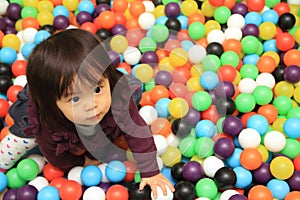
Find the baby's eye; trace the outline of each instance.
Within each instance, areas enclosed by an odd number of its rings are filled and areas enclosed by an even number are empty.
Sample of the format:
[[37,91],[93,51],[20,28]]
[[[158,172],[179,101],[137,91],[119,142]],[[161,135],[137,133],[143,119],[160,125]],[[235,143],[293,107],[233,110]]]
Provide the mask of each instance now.
[[95,93],[100,93],[101,91],[101,87],[99,86],[97,86],[94,90]]
[[75,103],[79,102],[80,98],[77,96],[75,96],[71,98],[71,102]]

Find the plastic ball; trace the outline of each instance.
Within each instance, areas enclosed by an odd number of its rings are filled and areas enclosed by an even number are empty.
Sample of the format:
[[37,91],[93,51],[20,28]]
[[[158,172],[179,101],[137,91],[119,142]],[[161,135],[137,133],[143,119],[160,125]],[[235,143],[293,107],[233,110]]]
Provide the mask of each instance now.
[[141,13],[138,18],[138,23],[141,28],[145,30],[148,30],[152,28],[155,24],[155,16],[151,13],[150,13],[144,12],[146,13]]
[[19,188],[26,184],[26,180],[25,180],[21,177],[20,176],[18,172],[17,168],[12,168],[8,171],[7,171],[6,175],[7,179],[7,186],[10,188]]
[[252,128],[246,128],[242,130],[238,136],[238,140],[241,147],[246,148],[257,148],[259,146],[261,139],[261,137],[258,131]]
[[[99,187],[95,186],[94,186],[87,188],[84,192],[82,197],[83,199],[84,200],[92,200],[101,199],[105,199],[105,193],[103,189]],[[97,196],[94,195],[97,194]]]
[[10,106],[7,100],[0,98],[0,109],[1,107],[0,111],[1,109],[0,113],[0,117],[2,118],[6,116],[8,112],[8,110]]
[[157,150],[157,154],[160,155],[164,153],[167,149],[168,146],[167,141],[165,137],[161,135],[153,135],[155,145],[156,145]]
[[264,40],[269,40],[273,38],[276,34],[276,25],[274,23],[270,22],[263,22],[263,23],[259,25],[259,37]]
[[167,150],[161,155],[161,158],[166,167],[171,167],[175,164],[180,161],[182,156],[180,150],[176,147],[168,146]]
[[271,190],[267,187],[263,185],[257,185],[253,187],[252,187],[249,192],[248,197],[249,200],[273,200],[273,196]]
[[54,179],[48,184],[55,187],[60,190],[61,187],[63,183],[67,181],[69,179],[67,179],[63,177],[58,177]]
[[68,18],[62,15],[58,15],[58,16],[54,18],[53,25],[56,29],[61,30],[66,29],[69,25],[70,24]]
[[31,200],[36,199],[38,194],[38,190],[33,186],[29,185],[25,185],[23,186],[17,190],[17,199]]
[[17,171],[20,177],[25,180],[32,180],[37,176],[39,171],[39,167],[37,163],[32,159],[28,158],[27,158],[20,161],[17,166]]
[[290,138],[296,138],[300,137],[299,134],[299,127],[300,129],[299,125],[300,119],[298,118],[290,118],[286,120],[283,127],[284,131],[285,134]]
[[300,198],[299,194],[300,196],[300,192],[298,191],[293,191],[289,193],[288,193],[285,198],[287,200],[299,200]]
[[9,87],[7,91],[7,96],[8,100],[12,102],[13,104],[17,99],[17,94],[24,88],[21,86],[17,85],[13,85]]
[[174,196],[174,195],[171,191],[169,187],[166,187],[167,194],[165,195],[164,195],[162,190],[158,185],[157,188],[157,195],[155,199],[152,190],[151,193],[151,199],[154,200],[172,200]]
[[216,42],[222,44],[223,44],[223,43],[225,40],[225,35],[223,31],[216,29],[215,29],[211,31],[207,34],[207,42],[209,43]]
[[288,113],[288,112],[292,107],[292,103],[290,98],[286,96],[279,96],[275,97],[273,101],[273,105],[275,106],[277,110],[279,115],[284,115]]
[[136,47],[128,46],[126,50],[124,51],[123,55],[125,62],[131,65],[135,65],[136,64],[140,61],[141,57],[141,53]]
[[168,110],[171,116],[173,116],[175,118],[181,118],[185,116],[188,112],[189,107],[188,104],[185,99],[184,99],[180,97],[176,97],[171,100],[168,107]]
[[266,86],[258,86],[253,90],[252,94],[255,99],[256,103],[256,104],[261,105],[266,105],[270,103],[273,99],[273,93],[271,89]]
[[257,38],[256,37],[251,35],[248,35],[244,37],[243,38],[241,41],[242,49],[245,54],[252,54],[256,52],[259,46],[259,42]]
[[258,169],[261,165],[262,163],[262,159],[263,159],[261,154],[257,149],[253,148],[245,148],[242,152],[240,156],[240,162],[241,164],[245,169],[252,170]]
[[255,107],[256,103],[254,98],[251,94],[245,93],[241,93],[239,94],[238,94],[235,100],[235,102],[237,110],[243,113],[246,113],[252,111]]
[[212,199],[217,195],[218,189],[216,184],[212,179],[208,178],[202,178],[202,179],[198,181],[195,188],[196,188],[196,193],[198,197],[205,197],[211,199]]
[[38,192],[37,199],[40,200],[46,199],[53,200],[59,200],[60,198],[59,192],[58,189],[53,186],[47,186],[43,188]]
[[284,75],[283,75],[285,80],[290,83],[296,83],[300,81],[300,67],[298,66],[293,65],[288,67],[284,69]]
[[129,194],[127,189],[123,185],[117,184],[115,184],[108,188],[108,190],[106,192],[106,199],[109,200],[116,200],[114,199],[127,200],[129,198]]
[[269,87],[271,90],[275,85],[275,80],[274,76],[270,73],[261,73],[257,76],[256,81],[256,85],[259,86],[263,85]]
[[49,163],[47,163],[44,168],[43,171],[44,176],[48,181],[52,181],[54,178],[61,177],[64,175],[64,172],[60,169],[56,167]]
[[2,49],[1,47],[0,54],[0,59],[2,63],[8,64],[12,64],[17,58],[17,54],[16,50],[12,49],[14,48],[8,47],[3,47]]
[[139,113],[147,124],[150,125],[158,116],[158,114],[156,110],[153,106],[147,105],[149,106],[143,106],[139,111]]
[[72,199],[80,199],[80,198],[82,195],[82,189],[81,185],[77,182],[72,180],[68,180],[64,182],[63,182],[59,191],[59,192],[61,199],[67,199],[65,200]]
[[90,187],[91,186],[95,186],[99,184],[101,182],[102,178],[102,173],[98,167],[93,165],[89,165],[89,166],[84,167],[82,171],[81,172],[81,177],[82,183],[86,186]]
[[6,189],[8,182],[6,175],[2,172],[0,172],[0,192],[2,192]]
[[199,162],[195,161],[189,161],[184,164],[182,170],[182,177],[186,180],[194,183],[201,179],[204,174],[203,168]]
[[266,162],[263,162],[259,168],[253,171],[252,176],[253,174],[253,181],[254,181],[260,184],[265,184],[271,180],[272,178],[272,176],[270,170],[270,164]]
[[293,174],[294,170],[294,166],[292,161],[288,158],[283,156],[278,156],[273,159],[270,164],[270,168],[272,175],[276,178],[280,180],[284,180],[290,178]]
[[139,183],[135,183],[134,185],[130,187],[129,192],[129,199],[133,199],[140,200],[148,199],[152,198],[150,197],[151,193],[151,190],[149,186],[144,187],[144,189],[143,190],[139,190]]
[[143,53],[141,58],[141,62],[144,63],[150,64],[151,66],[155,65],[158,61],[158,57],[156,53],[153,51],[147,51]]
[[242,189],[247,187],[250,186],[251,183],[253,178],[251,172],[243,167],[241,166],[237,166],[233,168],[233,169],[236,174],[237,179],[236,182],[235,186],[236,188],[240,188]]
[[264,145],[269,151],[273,152],[277,152],[282,151],[286,144],[286,139],[284,135],[281,132],[277,131],[270,131],[269,133],[268,131],[264,137]]
[[164,25],[157,24],[153,26],[151,30],[151,37],[154,41],[158,42],[162,42],[166,40],[167,39],[169,35],[169,31],[167,27]]
[[175,186],[174,198],[177,199],[181,199],[192,200],[196,197],[196,193],[195,186],[193,184],[188,181],[179,181],[181,182],[177,182]]
[[120,182],[125,178],[126,174],[126,166],[120,161],[115,160],[108,163],[107,167],[105,169],[105,173],[107,178],[112,182]]

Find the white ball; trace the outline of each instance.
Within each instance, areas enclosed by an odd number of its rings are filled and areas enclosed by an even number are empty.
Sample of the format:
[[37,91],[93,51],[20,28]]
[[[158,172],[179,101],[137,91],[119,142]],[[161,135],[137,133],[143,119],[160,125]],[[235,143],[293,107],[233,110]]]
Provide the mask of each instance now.
[[38,32],[35,28],[29,27],[27,29],[26,27],[23,31],[23,39],[24,43],[34,43],[34,39],[37,32]]
[[239,14],[234,14],[230,16],[227,21],[227,27],[235,27],[241,29],[243,28],[245,24],[245,20],[243,16]]
[[164,136],[160,135],[153,135],[155,146],[156,144],[157,154],[158,155],[160,155],[164,153],[167,149],[168,145],[167,140]]
[[14,85],[18,85],[24,87],[27,83],[27,79],[26,75],[20,75],[16,77],[14,81]]
[[142,29],[147,30],[151,28],[155,25],[156,20],[154,15],[153,14],[148,12],[145,12],[141,14],[138,18],[138,23]]
[[98,165],[99,168],[102,173],[102,177],[101,182],[108,183],[111,181],[107,179],[109,178],[106,177],[105,171],[107,164],[108,163],[100,163],[102,164]]
[[5,15],[7,11],[7,7],[9,6],[9,2],[5,0],[1,0],[0,3],[0,16]]
[[43,188],[49,185],[49,183],[47,179],[41,176],[38,176],[32,180],[28,183],[28,185],[32,185],[33,186],[39,191]]
[[147,125],[151,125],[152,122],[158,118],[158,114],[156,110],[153,106],[147,105],[145,106],[143,106],[139,111],[140,116],[143,118]]
[[231,39],[235,39],[239,41],[240,41],[243,35],[243,34],[240,28],[234,27],[229,27],[224,31],[224,35],[226,40]]
[[39,172],[40,173],[42,172],[46,163],[46,162],[43,156],[42,156],[38,154],[31,154],[26,158],[29,158],[33,160],[38,164]]
[[265,134],[264,141],[264,145],[269,151],[274,152],[278,152],[284,149],[284,148],[286,144],[286,139],[283,133],[282,133],[278,131],[270,131]]
[[287,3],[290,5],[294,5],[292,4],[296,5],[299,5],[300,7],[300,1],[298,0],[287,0]]
[[235,190],[231,189],[227,190],[226,190],[223,192],[222,193],[220,197],[220,200],[226,200],[230,199],[230,197],[236,194],[240,194]]
[[[26,60],[24,56],[23,57],[22,53],[18,52],[20,53],[17,53],[17,59],[15,60]],[[25,43],[21,43],[21,48],[19,49],[23,49],[22,48],[24,44]]]
[[256,85],[259,86],[266,86],[270,88],[270,89],[274,89],[272,88],[274,87],[276,82],[275,83],[275,79],[274,76],[270,73],[269,73],[263,72],[265,73],[261,73],[257,76],[256,81]]
[[200,45],[194,45],[190,47],[187,53],[188,53],[188,55],[189,61],[193,63],[193,64],[197,64],[201,63],[204,58],[205,57],[207,53],[205,48],[204,48]]
[[208,198],[204,197],[200,197],[198,198],[194,200],[211,200]]
[[76,166],[74,167],[69,171],[67,176],[68,180],[72,180],[75,181],[81,185],[83,185],[81,178],[81,173],[83,169],[83,167],[81,166]]
[[145,7],[145,12],[148,12],[153,13],[155,10],[155,6],[153,2],[151,1],[142,1]]
[[203,168],[204,172],[208,177],[213,178],[215,174],[220,168],[224,167],[224,162],[220,159],[215,156],[210,156],[206,158],[205,158],[203,162]]
[[240,133],[238,137],[238,141],[241,147],[245,149],[246,148],[256,148],[260,145],[261,139],[261,137],[259,133],[255,129],[251,128],[244,128]]
[[167,142],[169,146],[178,147],[180,142],[180,140],[175,134],[171,133],[167,136]]
[[161,158],[161,157],[158,156],[156,157],[159,170],[163,170],[162,169],[164,166],[163,162]]
[[225,37],[224,33],[220,30],[215,29],[215,30],[210,31],[207,36],[207,40],[209,44],[213,42],[216,42],[222,44],[224,42],[225,38]]
[[250,78],[243,78],[243,80],[242,78],[238,84],[238,87],[241,93],[247,93],[251,94],[257,86],[256,83],[256,81]]
[[164,195],[162,189],[159,187],[157,187],[157,198],[154,198],[152,190],[151,193],[151,199],[154,200],[173,200],[173,197],[174,195],[171,191],[169,187],[166,187],[167,193],[168,194]]
[[17,32],[16,36],[19,38],[21,44],[24,44],[25,43],[23,39],[23,30],[19,30],[21,31]]
[[130,65],[133,65],[138,64],[141,58],[141,53],[138,48],[130,46],[129,45],[125,51],[124,51],[123,55],[125,62],[126,62]]
[[83,200],[105,200],[105,193],[103,189],[97,186],[93,186],[88,188],[84,191],[83,196]]

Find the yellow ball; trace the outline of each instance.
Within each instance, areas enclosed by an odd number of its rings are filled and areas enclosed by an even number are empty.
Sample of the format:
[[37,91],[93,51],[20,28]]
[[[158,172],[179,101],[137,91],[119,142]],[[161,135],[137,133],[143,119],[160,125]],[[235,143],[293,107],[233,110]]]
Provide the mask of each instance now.
[[201,75],[204,71],[202,65],[203,64],[195,64],[197,65],[193,65],[190,70],[191,76],[196,77],[200,77]]
[[74,0],[63,0],[62,5],[63,3],[63,7],[64,5],[69,11],[73,11],[77,9],[79,2],[80,1]]
[[47,10],[43,11],[42,11],[38,13],[37,19],[40,25],[40,26],[49,25],[53,25],[54,17],[50,11],[45,11]]
[[169,57],[166,57],[162,59],[161,60],[159,63],[159,70],[162,71],[162,70],[165,71],[169,71],[167,72],[172,73],[173,69],[174,69],[171,64],[170,59]]
[[177,67],[182,66],[186,64],[188,60],[188,54],[184,49],[180,48],[176,48],[171,51],[169,56],[171,64],[173,67]]
[[274,92],[276,96],[280,96],[284,95],[285,96],[292,97],[294,93],[294,88],[293,84],[289,83],[286,81],[281,81],[275,85]]
[[39,1],[37,0],[23,0],[23,5],[26,6],[31,6],[36,8],[38,4]]
[[22,26],[22,19],[18,19],[15,24],[15,28],[18,32],[22,30],[23,29]]
[[276,25],[274,23],[268,22],[263,22],[263,23],[259,25],[259,34],[260,38],[262,38],[264,40],[269,40],[273,38],[276,34]]
[[300,103],[300,86],[299,85],[294,89],[294,93],[293,96],[295,101],[299,103]]
[[157,5],[159,6],[155,7],[153,14],[154,15],[156,19],[162,16],[165,16],[165,11],[164,13],[165,6],[163,5]]
[[284,133],[283,128],[283,126],[285,122],[287,119],[288,118],[281,117],[280,119],[280,117],[276,119],[273,123],[271,127],[276,131],[278,131],[282,133]]
[[185,116],[188,112],[189,108],[189,106],[186,100],[182,98],[178,97],[177,98],[173,98],[170,102],[168,108],[168,110],[171,116],[175,118],[181,118]]
[[112,50],[118,53],[122,53],[126,50],[128,46],[128,42],[126,38],[122,35],[116,35],[111,39],[110,44]]
[[167,149],[161,156],[161,158],[165,166],[170,167],[171,167],[177,163],[180,162],[182,156],[180,150],[176,147],[170,146],[169,145]]
[[297,43],[300,44],[300,27],[298,27],[295,32],[294,35],[294,37]]
[[257,149],[260,153],[262,155],[263,161],[264,162],[266,162],[267,161],[269,156],[268,151],[265,146],[261,145],[260,144],[257,148]]
[[52,12],[54,8],[53,4],[49,1],[42,1],[38,2],[37,8],[39,12],[43,11],[47,11]]
[[221,26],[217,21],[213,20],[209,20],[205,23],[204,27],[205,25],[205,34],[208,35],[208,33],[212,31],[213,30],[221,30]]
[[12,34],[8,34],[4,36],[2,40],[2,46],[4,47],[8,47],[12,48],[17,51],[20,49],[21,43],[20,39],[16,36],[18,35]]
[[209,2],[210,1],[204,1],[202,4],[201,9],[203,14],[207,17],[213,17],[215,9],[216,9],[216,7],[211,5]]
[[182,14],[188,17],[189,16],[194,13],[198,11],[198,6],[196,2],[197,1],[183,1],[181,6],[181,10]]
[[204,162],[204,158],[200,158],[198,155],[194,155],[190,160],[191,161],[196,161],[200,163],[202,166]]
[[265,52],[262,56],[271,56],[275,61],[277,65],[278,65],[280,61],[280,57],[279,57],[278,53],[277,53],[273,51],[269,51]]
[[285,180],[289,178],[293,175],[294,171],[294,167],[293,163],[289,158],[282,156],[278,156],[273,159],[270,164],[270,170],[272,175],[276,178],[281,180]]
[[200,81],[200,77],[192,76],[194,77],[192,77],[187,81],[186,86],[189,91],[192,91],[196,92],[204,89],[203,88],[201,85],[199,79]]
[[145,83],[146,82],[150,81],[153,77],[153,71],[152,67],[148,64],[141,64],[137,66],[135,70],[135,76],[140,80]]

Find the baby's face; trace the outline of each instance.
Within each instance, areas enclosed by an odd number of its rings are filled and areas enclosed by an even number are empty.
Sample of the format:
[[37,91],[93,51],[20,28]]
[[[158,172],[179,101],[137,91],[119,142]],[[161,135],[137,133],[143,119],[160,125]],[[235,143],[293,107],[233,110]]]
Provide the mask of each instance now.
[[77,124],[86,125],[94,125],[100,122],[109,110],[111,105],[111,95],[109,81],[107,78],[102,77],[97,85],[90,87],[80,87],[78,88],[74,87],[73,91],[69,92],[69,93],[66,97],[62,97],[61,99],[57,101],[57,105],[59,109],[60,109],[67,119]]

